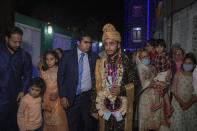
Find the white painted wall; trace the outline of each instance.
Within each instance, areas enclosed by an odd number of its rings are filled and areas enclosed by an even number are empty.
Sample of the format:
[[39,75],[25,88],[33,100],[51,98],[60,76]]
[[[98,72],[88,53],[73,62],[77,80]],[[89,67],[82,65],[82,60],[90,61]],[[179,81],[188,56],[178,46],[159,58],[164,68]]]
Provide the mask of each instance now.
[[71,48],[71,37],[64,35],[56,33],[54,33],[53,40],[53,49],[60,48],[63,50],[70,50]]
[[[197,48],[197,41],[193,40],[195,36],[196,37],[197,37],[197,33],[194,32],[197,32],[197,27],[195,26],[194,25],[194,18],[196,17],[197,20],[197,1],[194,4],[180,11],[175,14],[174,13],[173,22],[173,33],[172,44],[176,43],[180,43],[182,48],[187,52],[193,52],[197,53],[194,49]],[[197,26],[197,22],[196,24]]]
[[23,38],[22,38],[23,40],[21,46],[24,50],[25,50],[30,54],[32,58],[32,62],[34,65],[34,66],[39,62],[40,58],[40,52],[41,36],[41,30],[38,28],[37,28],[30,26],[19,23],[16,22],[15,25],[23,30]]

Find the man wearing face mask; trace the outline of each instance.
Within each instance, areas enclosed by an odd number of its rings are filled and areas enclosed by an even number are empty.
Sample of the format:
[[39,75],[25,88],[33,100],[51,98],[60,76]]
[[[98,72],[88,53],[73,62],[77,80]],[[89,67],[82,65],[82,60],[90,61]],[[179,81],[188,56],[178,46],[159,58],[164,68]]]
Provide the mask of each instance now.
[[103,34],[102,38],[107,56],[97,60],[95,74],[95,78],[93,82],[92,95],[92,106],[91,113],[92,111],[92,116],[99,120],[99,127],[100,127],[99,131],[128,131],[132,129],[133,110],[134,92],[134,86],[137,91],[139,81],[138,76],[135,67],[126,55],[121,53],[120,43],[121,39],[119,32],[117,32],[114,26],[110,24],[106,24],[103,28]]
[[19,101],[24,95],[24,94],[27,90],[28,85],[30,80],[32,76],[32,64],[31,57],[27,52],[20,48],[23,33],[21,29],[17,27],[12,27],[7,31],[6,38],[5,36],[6,43],[2,43],[0,46],[0,99],[0,131],[17,131],[17,122],[16,118],[17,110],[17,101]]

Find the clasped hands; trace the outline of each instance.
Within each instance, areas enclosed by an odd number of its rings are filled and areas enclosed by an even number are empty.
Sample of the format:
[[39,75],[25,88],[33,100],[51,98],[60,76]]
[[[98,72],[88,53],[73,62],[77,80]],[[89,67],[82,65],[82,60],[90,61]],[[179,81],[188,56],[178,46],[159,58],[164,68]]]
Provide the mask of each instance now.
[[[109,90],[111,94],[111,95],[118,96],[120,95],[120,86],[115,86],[109,89]],[[92,117],[93,117],[98,120],[99,116],[98,117],[98,113],[91,113]]]

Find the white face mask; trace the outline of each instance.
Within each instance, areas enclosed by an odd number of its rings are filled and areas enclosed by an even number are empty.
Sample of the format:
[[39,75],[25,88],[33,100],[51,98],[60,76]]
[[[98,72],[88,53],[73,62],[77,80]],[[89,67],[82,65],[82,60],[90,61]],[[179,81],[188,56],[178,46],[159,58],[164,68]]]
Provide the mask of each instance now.
[[189,72],[193,70],[194,66],[193,64],[183,64],[183,68],[184,70]]
[[149,65],[150,63],[150,59],[141,59],[141,63],[145,65]]

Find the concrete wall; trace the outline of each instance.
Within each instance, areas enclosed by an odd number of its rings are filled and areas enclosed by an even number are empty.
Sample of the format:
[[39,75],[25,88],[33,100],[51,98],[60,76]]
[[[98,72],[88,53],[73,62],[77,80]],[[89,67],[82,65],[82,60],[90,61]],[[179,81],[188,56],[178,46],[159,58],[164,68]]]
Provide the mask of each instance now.
[[23,24],[17,22],[14,24],[23,30],[23,40],[21,46],[24,50],[25,50],[30,54],[32,58],[32,62],[34,66],[39,62],[40,58],[40,53],[41,37],[41,30],[38,28],[37,28]]
[[173,18],[173,32],[172,43],[181,43],[181,47],[187,52],[195,51],[192,49],[197,46],[197,43],[193,43],[196,41],[193,41],[194,37],[196,37],[196,33],[194,34],[193,32],[197,32],[196,28],[197,23],[194,22],[197,22],[197,2],[190,6],[184,9],[179,12],[176,13]]
[[[187,52],[193,52],[197,54],[197,2],[195,2],[195,3],[175,13],[173,17],[173,26],[172,45],[175,43],[180,43],[182,48]],[[168,44],[168,48],[169,47],[170,39],[170,19],[164,18],[164,38]]]
[[196,0],[173,0],[174,10],[175,11],[179,10],[183,8],[184,8],[190,4],[194,1]]

